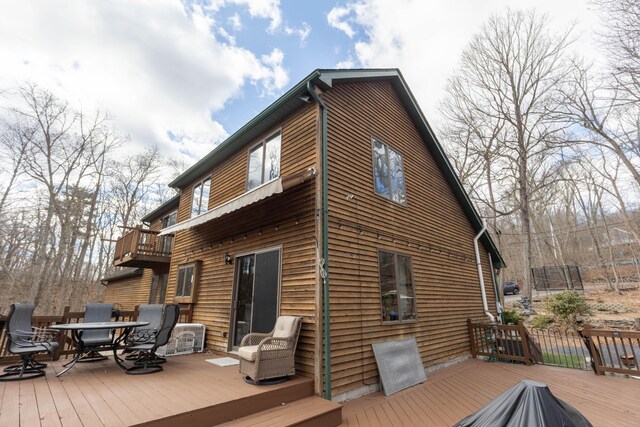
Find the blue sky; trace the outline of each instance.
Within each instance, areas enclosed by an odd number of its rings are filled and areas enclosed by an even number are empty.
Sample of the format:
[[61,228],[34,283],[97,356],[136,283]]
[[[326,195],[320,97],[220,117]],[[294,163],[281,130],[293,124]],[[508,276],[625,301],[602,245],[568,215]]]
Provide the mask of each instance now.
[[[463,49],[490,16],[509,7],[526,9],[534,7],[541,13],[549,14],[550,29],[560,31],[573,24],[576,38],[574,49],[589,60],[600,60],[592,38],[599,21],[585,0],[459,0],[452,2],[430,2],[419,0],[346,0],[332,1],[272,0],[127,0],[94,1],[58,0],[45,2],[32,0],[3,0],[0,21],[0,90],[31,82],[47,88],[83,111],[100,109],[109,113],[118,132],[131,138],[128,150],[141,150],[151,145],[158,145],[165,156],[191,164],[203,156],[314,69],[340,67],[399,67],[428,118],[435,125],[439,118],[439,103],[444,95],[447,79],[455,69]],[[0,92],[2,106],[12,103],[11,90]]]

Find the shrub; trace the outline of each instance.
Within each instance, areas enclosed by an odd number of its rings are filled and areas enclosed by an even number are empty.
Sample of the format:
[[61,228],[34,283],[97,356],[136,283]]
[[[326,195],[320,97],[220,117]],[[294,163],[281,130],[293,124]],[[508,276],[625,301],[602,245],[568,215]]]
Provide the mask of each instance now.
[[502,313],[504,323],[507,324],[518,324],[519,321],[522,320],[521,316],[515,311],[517,310],[504,310]]
[[553,324],[553,320],[554,319],[549,316],[541,315],[537,315],[539,316],[535,316],[531,323],[533,328],[542,329],[546,329],[552,322]]
[[545,309],[552,313],[557,322],[563,324],[566,326],[576,328],[578,317],[588,316],[591,313],[590,308],[583,296],[574,291],[566,291],[547,298],[544,302]]

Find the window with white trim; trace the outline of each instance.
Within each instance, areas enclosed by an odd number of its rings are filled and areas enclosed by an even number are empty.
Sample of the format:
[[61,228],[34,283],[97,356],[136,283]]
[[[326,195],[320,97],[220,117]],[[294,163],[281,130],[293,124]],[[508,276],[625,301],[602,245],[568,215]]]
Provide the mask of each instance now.
[[374,188],[376,193],[397,203],[402,204],[406,204],[406,193],[402,159],[402,155],[384,143],[372,137]]
[[208,177],[203,180],[195,184],[194,185],[192,193],[192,200],[191,217],[194,217],[206,212],[208,209],[209,197],[210,193],[211,177]]
[[416,319],[415,291],[414,286],[412,268],[411,257],[390,252],[379,251],[379,267],[381,298],[381,313],[383,322],[393,322],[412,321]]
[[249,160],[246,189],[248,191],[274,179],[278,178],[280,174],[281,140],[281,133],[279,132],[251,148],[249,154]]

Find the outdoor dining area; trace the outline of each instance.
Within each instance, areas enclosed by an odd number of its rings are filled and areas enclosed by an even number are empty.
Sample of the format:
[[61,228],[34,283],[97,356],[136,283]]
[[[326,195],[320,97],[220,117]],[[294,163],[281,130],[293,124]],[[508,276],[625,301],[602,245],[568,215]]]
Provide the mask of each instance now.
[[82,312],[71,312],[61,316],[34,316],[34,304],[13,304],[7,315],[0,318],[4,323],[4,334],[0,341],[9,354],[5,356],[5,363],[11,358],[12,364],[5,366],[0,377],[0,426],[131,425],[214,425],[250,417],[263,417],[274,409],[281,412],[278,416],[294,422],[312,419],[324,425],[338,425],[341,421],[341,406],[314,395],[314,382],[312,378],[296,375],[295,354],[303,318],[294,316],[279,316],[271,333],[247,333],[237,352],[223,353],[207,350],[181,355],[170,351],[172,344],[190,323],[191,314],[175,304],[156,304],[140,305],[133,310],[120,310],[112,304],[87,304]]
[[156,355],[157,349],[167,343],[179,318],[180,308],[178,304],[150,304],[140,306],[137,320],[119,320],[119,314],[113,304],[86,304],[82,322],[54,324],[47,328],[33,327],[34,304],[12,304],[5,321],[6,334],[9,353],[19,356],[20,361],[4,368],[0,378],[0,382],[28,380],[46,375],[47,363],[37,360],[36,356],[46,354],[52,356],[60,346],[59,334],[68,331],[72,337],[74,349],[71,360],[63,364],[55,376],[60,376],[68,372],[78,363],[89,363],[107,360],[110,353],[115,364],[127,374],[135,375],[156,373],[162,371],[166,358]]

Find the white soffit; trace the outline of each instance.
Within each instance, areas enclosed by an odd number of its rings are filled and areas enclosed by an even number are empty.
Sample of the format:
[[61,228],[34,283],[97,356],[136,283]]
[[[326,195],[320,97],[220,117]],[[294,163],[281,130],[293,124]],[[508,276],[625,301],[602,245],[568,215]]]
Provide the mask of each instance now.
[[160,236],[174,233],[178,231],[189,229],[215,219],[252,204],[271,196],[283,192],[282,177],[255,188],[221,205],[210,210],[205,213],[161,230]]

